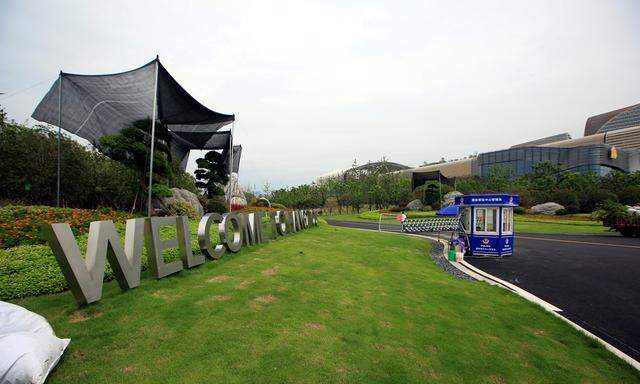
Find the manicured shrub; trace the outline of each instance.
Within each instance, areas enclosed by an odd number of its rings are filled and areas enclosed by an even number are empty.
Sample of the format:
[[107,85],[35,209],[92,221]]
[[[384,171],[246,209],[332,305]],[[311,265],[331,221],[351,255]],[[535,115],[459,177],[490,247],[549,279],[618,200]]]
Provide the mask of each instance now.
[[153,184],[152,189],[153,196],[157,198],[168,197],[169,197],[173,196],[173,192],[171,190],[167,185],[163,184]]
[[559,209],[555,214],[559,216],[563,216],[569,214],[570,212],[566,209],[562,208],[564,209]]
[[525,214],[526,210],[523,206],[517,206],[513,208],[514,213],[517,214]]
[[187,216],[191,219],[196,219],[199,217],[194,207],[187,202],[179,201],[175,201],[167,204],[167,216]]
[[227,208],[223,203],[218,200],[214,199],[209,199],[206,204],[204,208],[205,212],[208,213],[222,213],[220,214],[227,212]]

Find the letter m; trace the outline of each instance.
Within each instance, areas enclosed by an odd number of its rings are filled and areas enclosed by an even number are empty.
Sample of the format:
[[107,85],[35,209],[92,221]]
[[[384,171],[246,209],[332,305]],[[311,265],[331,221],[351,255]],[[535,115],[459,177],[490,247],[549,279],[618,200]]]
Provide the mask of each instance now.
[[68,223],[61,223],[44,226],[44,233],[47,240],[74,296],[79,304],[83,305],[98,301],[101,297],[105,266],[105,262],[108,261],[122,290],[138,286],[140,281],[141,254],[144,232],[144,218],[127,220],[126,226],[125,249],[120,245],[120,240],[112,221],[99,221],[90,223],[86,259],[82,258],[81,252]]

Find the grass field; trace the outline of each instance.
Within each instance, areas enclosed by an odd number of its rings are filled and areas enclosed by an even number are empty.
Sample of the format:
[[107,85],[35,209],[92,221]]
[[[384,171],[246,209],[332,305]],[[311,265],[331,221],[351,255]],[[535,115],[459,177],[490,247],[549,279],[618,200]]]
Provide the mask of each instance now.
[[314,382],[441,382],[445,383],[478,382],[495,383],[574,382],[609,383],[639,382],[640,375],[597,344],[540,308],[503,289],[485,284],[459,281],[441,271],[428,257],[429,244],[422,239],[322,226],[260,245],[161,280],[144,278],[139,288],[121,294],[115,282],[106,283],[102,301],[79,310],[69,292],[16,300],[16,303],[47,317],[60,337],[70,337],[73,341],[48,383],[91,383]]
[[[561,216],[543,215],[534,215],[527,214],[523,215],[515,215],[514,220],[514,226],[516,233],[558,234],[600,234],[607,233],[616,234],[612,232],[608,228],[603,226],[601,222],[592,220],[590,215],[581,214]],[[359,214],[342,214],[324,215],[324,219],[329,219],[356,221],[379,221],[380,211],[365,211]],[[435,211],[423,212],[411,212],[407,212],[408,218],[422,218],[435,217]],[[390,223],[396,221],[394,217],[388,216],[382,220]]]

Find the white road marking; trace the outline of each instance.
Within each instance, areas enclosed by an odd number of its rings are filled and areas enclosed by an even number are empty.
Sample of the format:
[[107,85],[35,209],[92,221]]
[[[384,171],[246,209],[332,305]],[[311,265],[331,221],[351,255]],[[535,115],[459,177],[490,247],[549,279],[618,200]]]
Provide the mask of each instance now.
[[606,243],[594,242],[590,242],[574,240],[568,240],[558,239],[544,238],[536,237],[520,236],[516,235],[516,239],[528,239],[545,241],[560,242],[567,243],[582,244],[593,245],[606,246],[626,248],[640,249],[640,246],[632,245],[618,244]]

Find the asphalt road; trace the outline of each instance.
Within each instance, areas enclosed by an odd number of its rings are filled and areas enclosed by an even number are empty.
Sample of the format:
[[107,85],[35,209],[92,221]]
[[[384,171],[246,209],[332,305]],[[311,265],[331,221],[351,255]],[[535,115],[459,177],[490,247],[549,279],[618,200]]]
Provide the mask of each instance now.
[[[603,235],[562,235],[516,234],[513,256],[504,258],[466,258],[467,262],[493,275],[517,285],[561,309],[563,315],[608,342],[640,362],[640,239]],[[378,223],[326,220],[332,225],[378,230]],[[395,227],[388,228],[395,231]]]

